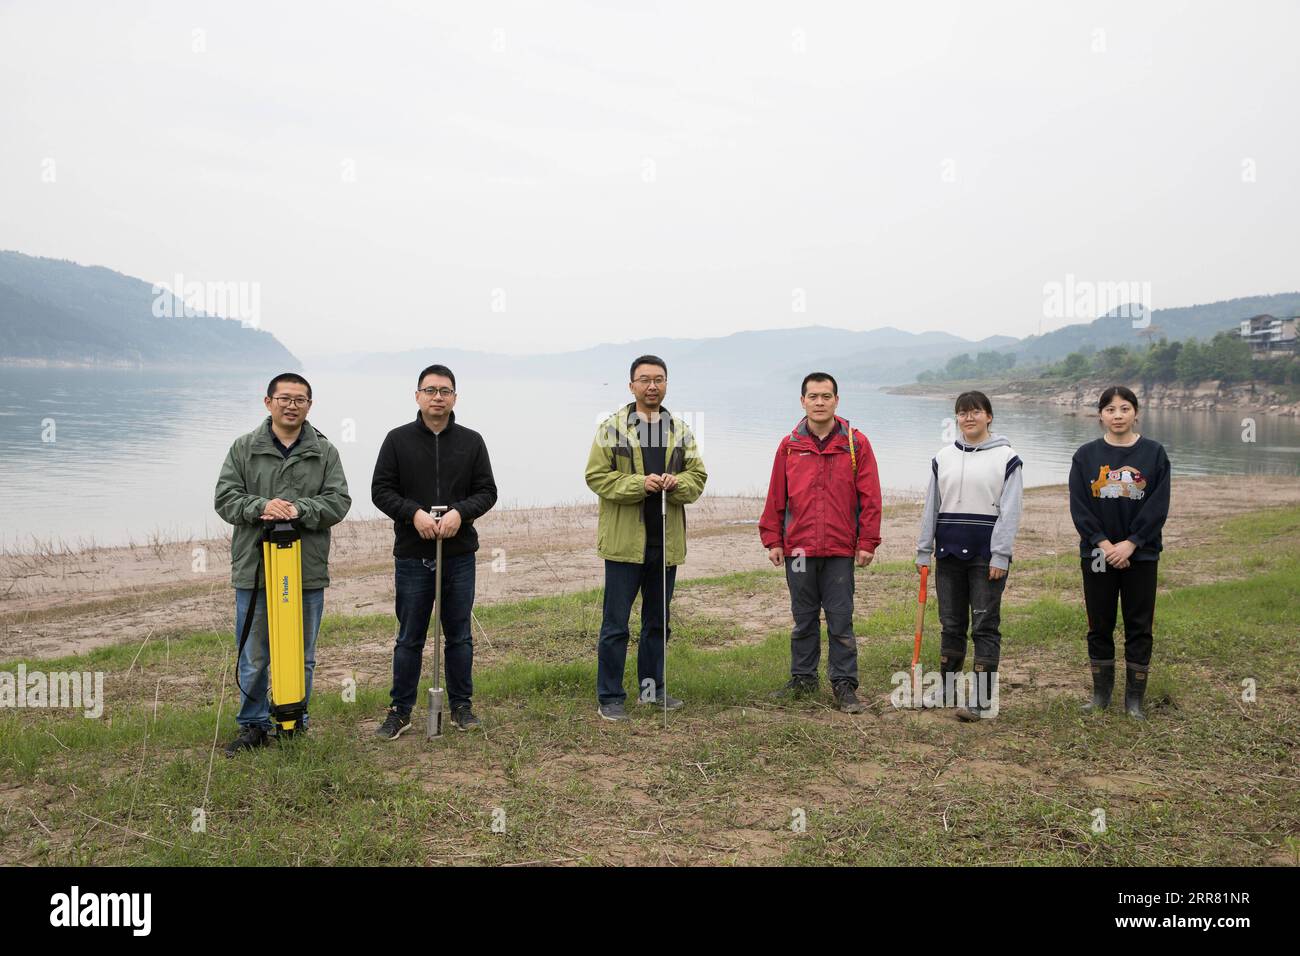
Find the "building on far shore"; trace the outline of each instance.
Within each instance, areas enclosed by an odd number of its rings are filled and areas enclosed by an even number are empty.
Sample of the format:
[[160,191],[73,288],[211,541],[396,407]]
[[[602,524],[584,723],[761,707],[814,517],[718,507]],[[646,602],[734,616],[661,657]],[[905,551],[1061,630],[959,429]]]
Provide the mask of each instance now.
[[1253,355],[1292,354],[1296,351],[1297,335],[1297,317],[1280,318],[1264,314],[1242,320],[1237,335],[1250,346]]

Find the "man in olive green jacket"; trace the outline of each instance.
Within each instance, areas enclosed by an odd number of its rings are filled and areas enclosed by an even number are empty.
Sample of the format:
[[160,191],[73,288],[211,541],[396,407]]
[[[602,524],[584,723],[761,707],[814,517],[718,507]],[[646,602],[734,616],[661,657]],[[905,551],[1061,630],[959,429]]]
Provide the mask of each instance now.
[[[684,421],[675,418],[661,405],[668,385],[664,360],[647,354],[632,362],[629,388],[636,400],[609,416],[597,429],[586,467],[586,485],[600,497],[597,554],[606,560],[603,617],[598,649],[598,715],[607,720],[627,720],[623,682],[631,608],[638,591],[642,596],[641,627],[638,655],[638,701],[676,710],[683,702],[667,694],[664,682],[665,619],[670,605],[677,566],[686,560],[685,505],[699,499],[708,476],[694,437]],[[661,503],[666,491],[666,529]]]
[[[268,696],[269,645],[262,565],[262,530],[269,521],[293,521],[301,536],[304,653],[306,700],[310,698],[315,661],[315,646],[323,609],[323,591],[328,585],[329,528],[343,519],[352,504],[339,455],[333,445],[306,420],[312,399],[310,385],[299,375],[284,372],[269,383],[264,403],[270,415],[259,427],[235,440],[227,455],[215,488],[216,512],[234,527],[231,542],[231,575],[236,594],[236,640],[240,638],[250,605],[254,607],[251,630],[238,662],[238,683],[242,690],[241,706],[236,719],[242,731],[226,749],[227,756],[266,744],[271,725]],[[304,712],[300,727],[306,731],[309,720]]]

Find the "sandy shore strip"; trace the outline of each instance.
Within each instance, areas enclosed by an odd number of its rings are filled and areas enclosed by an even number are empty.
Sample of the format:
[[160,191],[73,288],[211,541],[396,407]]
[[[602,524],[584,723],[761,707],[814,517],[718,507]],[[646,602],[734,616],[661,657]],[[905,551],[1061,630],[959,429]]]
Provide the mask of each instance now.
[[[233,599],[229,577],[229,536],[222,538],[75,551],[51,546],[32,553],[0,555],[0,657],[45,659],[84,652],[104,645],[211,629],[233,629]],[[492,511],[477,522],[481,542],[477,567],[477,603],[489,604],[602,587],[603,563],[595,554],[597,504]],[[326,593],[326,613],[364,615],[393,613],[392,525],[386,520],[346,521],[334,529],[330,587]],[[688,556],[679,581],[771,567],[758,539],[757,522],[763,503],[758,497],[705,497],[688,509]],[[1170,519],[1165,532],[1166,548],[1197,539],[1209,523],[1249,510],[1300,503],[1300,479],[1285,477],[1228,477],[1175,479]],[[1029,489],[1015,555],[1024,558],[1072,552],[1076,541],[1063,485]],[[887,494],[879,560],[900,560],[912,556],[921,503],[915,493]]]

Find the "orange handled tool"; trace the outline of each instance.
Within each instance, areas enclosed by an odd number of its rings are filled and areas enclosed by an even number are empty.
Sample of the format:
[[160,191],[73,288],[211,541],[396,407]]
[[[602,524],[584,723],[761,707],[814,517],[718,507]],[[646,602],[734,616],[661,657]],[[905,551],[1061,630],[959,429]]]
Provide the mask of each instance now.
[[922,639],[929,569],[929,565],[921,565],[920,570],[920,580],[918,604],[916,619],[912,666],[914,673],[919,661]]
[[923,631],[928,578],[930,567],[923,564],[920,568],[920,580],[915,629],[914,645],[912,663],[912,707],[922,707],[922,675],[919,661]]

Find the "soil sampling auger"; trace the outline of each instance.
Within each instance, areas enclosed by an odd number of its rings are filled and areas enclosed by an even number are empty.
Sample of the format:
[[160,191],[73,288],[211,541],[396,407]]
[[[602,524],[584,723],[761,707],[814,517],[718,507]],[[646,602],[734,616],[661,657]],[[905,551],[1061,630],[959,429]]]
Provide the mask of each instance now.
[[[445,692],[441,684],[440,670],[442,655],[442,631],[441,612],[442,588],[441,584],[443,564],[442,558],[443,538],[437,537],[435,547],[435,593],[433,610],[434,680],[427,693],[428,702],[427,739],[441,738],[443,734],[443,711]],[[431,506],[428,511],[438,520],[450,509],[446,506]]]

